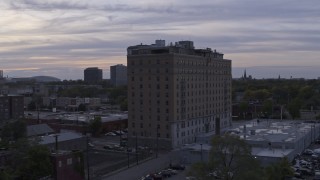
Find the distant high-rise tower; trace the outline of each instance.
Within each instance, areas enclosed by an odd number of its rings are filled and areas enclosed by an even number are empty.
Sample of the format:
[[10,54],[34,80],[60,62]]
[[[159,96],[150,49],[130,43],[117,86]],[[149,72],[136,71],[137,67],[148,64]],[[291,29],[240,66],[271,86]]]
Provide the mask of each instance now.
[[117,64],[119,65],[110,66],[110,74],[111,82],[114,86],[118,86],[127,85],[127,67],[121,64]]
[[187,143],[192,143],[205,139],[209,140],[212,135],[219,134],[220,130],[226,128],[231,125],[231,60],[227,60],[223,58],[223,54],[209,48],[203,49],[195,49],[192,41],[182,41],[166,46],[164,40],[152,45],[140,45],[128,47],[127,52],[128,80],[128,116],[129,144],[134,145],[136,141],[142,146],[166,148],[173,148],[181,146]]
[[0,70],[0,79],[4,78],[3,77],[3,70]]
[[97,83],[101,81],[102,81],[102,69],[100,69],[96,67],[89,67],[84,70],[84,81],[91,84]]

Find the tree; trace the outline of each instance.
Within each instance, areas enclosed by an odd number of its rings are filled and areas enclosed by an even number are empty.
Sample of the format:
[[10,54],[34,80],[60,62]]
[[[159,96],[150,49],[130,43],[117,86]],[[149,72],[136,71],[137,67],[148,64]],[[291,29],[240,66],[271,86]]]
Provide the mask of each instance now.
[[288,106],[288,110],[293,119],[295,119],[299,117],[300,117],[301,102],[300,100],[296,98],[297,99],[292,100],[289,104]]
[[26,123],[21,119],[14,121],[4,125],[1,132],[1,136],[2,142],[7,143],[10,141],[15,141],[21,138],[25,138],[26,136],[27,131],[26,128]]
[[237,180],[254,179],[259,179],[262,173],[263,173],[258,161],[251,155],[251,149],[249,145],[243,140],[235,136],[229,135],[223,136],[215,136],[212,140],[212,147],[210,151],[209,159],[208,163],[201,163],[195,164],[192,168],[191,174],[196,177],[200,179],[214,179],[218,177],[226,180],[233,179]]
[[245,115],[247,114],[249,106],[248,102],[241,102],[239,105],[239,111],[240,115],[238,115],[244,119],[246,119],[246,116]]
[[32,144],[25,138],[20,138],[12,144],[11,144],[10,148],[11,156],[6,161],[6,163],[2,170],[0,174],[0,179],[21,179],[30,180],[37,179],[48,176],[52,175],[52,164],[50,158],[50,153],[49,149],[45,146],[36,144]]
[[282,180],[286,178],[287,177],[292,177],[294,173],[287,158],[285,157],[280,160],[280,162],[273,164],[269,166],[265,169],[265,173],[266,175],[268,180]]
[[267,100],[263,102],[263,105],[262,109],[266,116],[267,114],[268,118],[272,113],[273,109],[273,104],[272,100]]
[[89,127],[91,132],[93,136],[99,136],[102,129],[102,124],[101,117],[98,116],[96,117],[90,122]]
[[50,158],[50,152],[47,147],[40,145],[36,145],[31,147],[30,148],[26,155],[23,159],[23,163],[21,163],[18,169],[18,171],[19,175],[25,179],[31,180],[40,178],[52,175],[53,171],[52,164]]

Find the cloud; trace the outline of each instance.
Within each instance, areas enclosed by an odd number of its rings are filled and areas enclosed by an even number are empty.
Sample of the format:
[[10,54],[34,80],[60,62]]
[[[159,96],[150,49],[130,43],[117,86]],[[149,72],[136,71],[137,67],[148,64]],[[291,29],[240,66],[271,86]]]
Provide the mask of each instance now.
[[160,1],[152,0],[140,0],[136,1],[122,0],[110,0],[106,1],[96,0],[89,1],[83,0],[17,0],[0,2],[0,10],[4,14],[0,20],[0,60],[2,69],[14,67],[46,69],[50,68],[69,67],[72,62],[79,71],[90,62],[97,66],[110,64],[118,62],[126,63],[126,50],[128,46],[142,43],[147,44],[153,43],[155,39],[166,39],[167,43],[182,40],[194,40],[196,47],[203,48],[209,47],[223,52],[226,58],[232,59],[234,67],[239,67],[276,64],[274,65],[282,66],[288,63],[298,66],[302,64],[299,60],[304,59],[304,63],[311,66],[319,64],[319,53],[320,13],[318,9],[320,2],[316,0],[302,2],[298,0],[271,0],[267,1],[245,0],[205,0],[201,1],[167,0]]

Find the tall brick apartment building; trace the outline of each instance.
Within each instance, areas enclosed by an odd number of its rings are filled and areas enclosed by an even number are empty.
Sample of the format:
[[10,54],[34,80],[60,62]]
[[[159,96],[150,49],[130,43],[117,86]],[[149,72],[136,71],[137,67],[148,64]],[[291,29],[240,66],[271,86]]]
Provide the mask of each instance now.
[[156,40],[156,44],[130,46],[127,50],[128,82],[128,112],[129,144],[137,144],[152,147],[157,147],[169,149],[178,147],[184,144],[197,142],[197,138],[204,135],[211,136],[220,132],[220,129],[230,126],[231,122],[231,60],[223,59],[223,54],[209,48],[205,49],[195,49],[192,41],[179,41],[174,44],[166,45],[164,40]]
[[24,98],[23,96],[15,95],[0,95],[0,124],[4,123],[7,120],[11,119],[15,119],[24,117]]

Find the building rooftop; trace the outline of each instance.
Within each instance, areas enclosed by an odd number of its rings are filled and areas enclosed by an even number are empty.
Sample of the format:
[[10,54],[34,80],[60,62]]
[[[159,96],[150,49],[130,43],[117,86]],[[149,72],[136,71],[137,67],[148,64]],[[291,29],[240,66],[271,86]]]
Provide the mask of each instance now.
[[251,120],[253,121],[238,123],[234,123],[233,128],[228,131],[229,133],[236,134],[240,136],[240,138],[244,139],[248,141],[258,141],[279,142],[294,142],[298,139],[302,137],[307,133],[313,128],[320,128],[319,124],[294,120],[285,121],[263,120]]
[[156,54],[164,54],[173,53],[191,55],[207,57],[211,57],[217,59],[223,59],[224,54],[220,53],[215,50],[213,52],[211,48],[201,49],[195,49],[193,42],[194,41],[181,41],[173,43],[168,44],[170,45],[165,45],[165,40],[156,40],[156,44],[147,45],[139,44],[141,45],[132,46],[128,47],[127,52],[128,55],[135,55]]
[[38,143],[43,144],[50,144],[55,143],[55,136],[58,136],[58,142],[60,142],[76,139],[78,139],[84,137],[80,134],[72,132],[66,132],[64,133],[60,133],[51,135],[43,136],[42,135],[40,142]]
[[103,122],[110,122],[120,120],[128,119],[128,114],[110,114],[106,116],[102,115],[104,116],[101,116],[102,123]]
[[40,135],[49,134],[54,132],[55,131],[46,124],[38,124],[36,125],[31,125],[27,126],[27,135],[28,137],[32,136],[36,136]]
[[[54,120],[60,119],[64,121],[78,121],[80,122],[87,123],[91,120],[96,116],[101,116],[102,123],[103,122],[109,122],[114,121],[127,119],[129,114],[125,113],[120,113],[114,114],[98,112],[39,112],[39,119]],[[25,116],[26,116],[32,119],[37,119],[38,117],[38,112],[36,111],[27,111],[29,112],[25,112]]]

